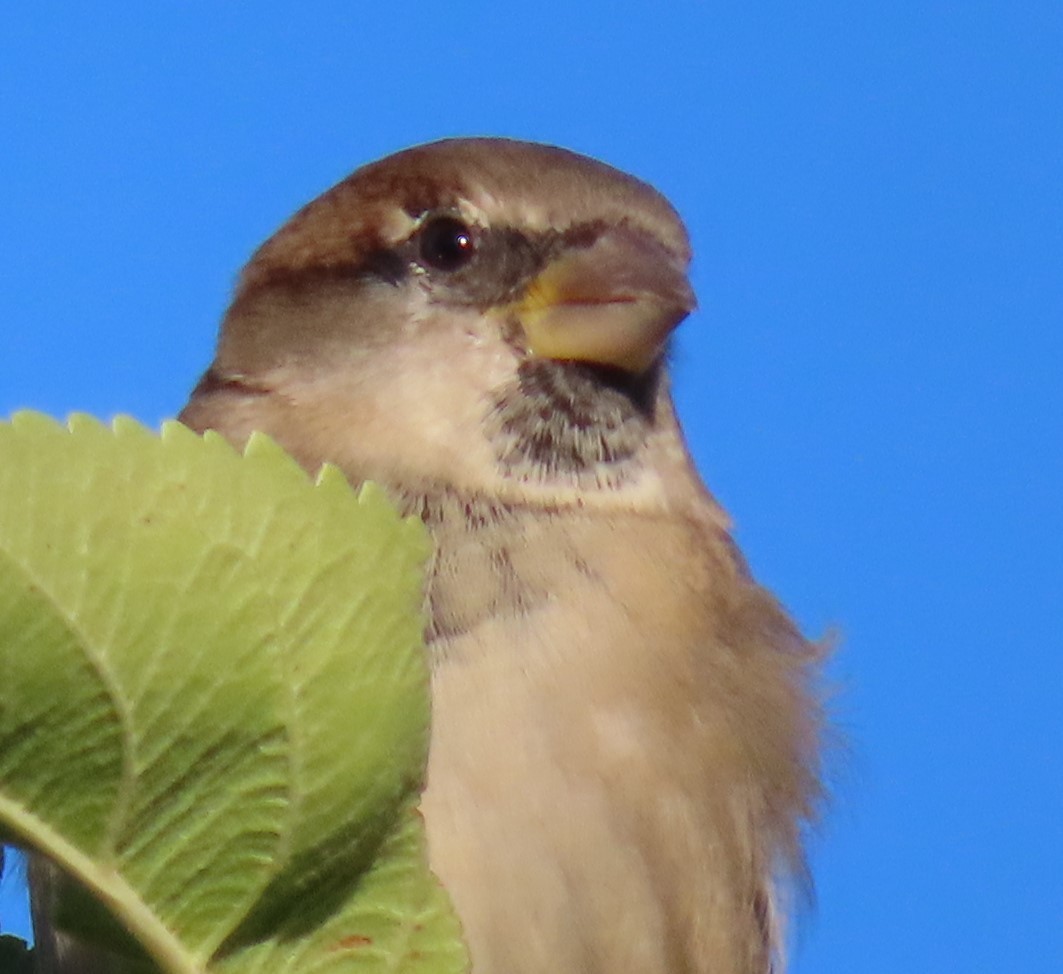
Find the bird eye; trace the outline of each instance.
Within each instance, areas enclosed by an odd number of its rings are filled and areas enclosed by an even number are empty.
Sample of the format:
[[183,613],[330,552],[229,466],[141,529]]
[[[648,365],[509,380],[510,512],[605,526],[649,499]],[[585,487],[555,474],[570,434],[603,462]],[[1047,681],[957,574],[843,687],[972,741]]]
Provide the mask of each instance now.
[[467,225],[452,217],[437,217],[426,223],[420,233],[420,255],[425,263],[441,271],[454,271],[462,267],[473,257],[476,248],[472,233]]

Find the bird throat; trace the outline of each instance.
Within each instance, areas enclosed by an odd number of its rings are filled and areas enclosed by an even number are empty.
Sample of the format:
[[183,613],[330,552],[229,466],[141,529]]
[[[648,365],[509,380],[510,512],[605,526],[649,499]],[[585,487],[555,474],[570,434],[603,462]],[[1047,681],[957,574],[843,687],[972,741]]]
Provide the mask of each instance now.
[[524,482],[570,484],[580,486],[616,486],[626,481],[636,470],[639,453],[653,427],[661,372],[658,367],[641,376],[591,364],[528,358],[519,365],[515,378],[496,390],[487,432],[503,475]]

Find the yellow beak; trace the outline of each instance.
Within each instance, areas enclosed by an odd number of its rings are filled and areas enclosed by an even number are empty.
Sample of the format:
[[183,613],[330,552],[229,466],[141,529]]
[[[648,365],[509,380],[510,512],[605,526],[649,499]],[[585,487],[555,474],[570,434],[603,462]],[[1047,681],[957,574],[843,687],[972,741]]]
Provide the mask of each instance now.
[[686,274],[685,260],[660,246],[651,238],[627,226],[608,229],[588,246],[570,248],[544,268],[510,309],[523,327],[529,350],[539,357],[595,363],[635,373],[644,372],[658,360],[668,335],[697,305]]

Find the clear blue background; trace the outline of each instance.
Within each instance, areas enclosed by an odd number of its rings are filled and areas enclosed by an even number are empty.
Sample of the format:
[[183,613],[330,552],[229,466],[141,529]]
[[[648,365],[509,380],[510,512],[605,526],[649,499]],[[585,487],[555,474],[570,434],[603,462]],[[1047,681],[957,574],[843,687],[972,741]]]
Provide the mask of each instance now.
[[[455,134],[507,135],[559,143],[602,158],[659,186],[687,218],[696,247],[695,280],[702,308],[683,329],[677,357],[677,395],[702,472],[736,518],[738,537],[759,576],[782,595],[811,634],[837,633],[834,712],[848,743],[832,762],[833,807],[811,847],[819,901],[798,920],[795,972],[1033,971],[1058,969],[1063,951],[1063,638],[1063,516],[1063,2],[946,2],[397,4],[35,3],[6,3],[0,48],[0,415],[25,405],[57,414],[129,412],[152,424],[176,412],[206,361],[236,272],[252,249],[298,206],[363,162],[409,144]],[[0,924],[23,931],[18,879],[0,887]]]

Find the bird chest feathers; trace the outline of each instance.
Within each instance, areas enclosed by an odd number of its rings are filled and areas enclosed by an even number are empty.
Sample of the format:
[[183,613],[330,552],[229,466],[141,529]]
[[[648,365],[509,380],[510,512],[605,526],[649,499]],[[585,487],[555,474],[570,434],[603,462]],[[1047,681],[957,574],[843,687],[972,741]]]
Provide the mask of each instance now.
[[809,744],[802,699],[793,689],[803,645],[769,596],[750,582],[725,536],[684,519],[618,514],[604,518],[578,510],[534,511],[437,496],[420,507],[438,545],[429,584],[434,726],[424,807],[433,864],[452,893],[480,967],[487,971],[764,971],[774,943],[772,893],[766,865],[795,840],[787,820],[806,789],[803,748]]

